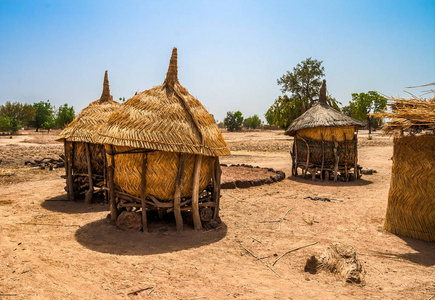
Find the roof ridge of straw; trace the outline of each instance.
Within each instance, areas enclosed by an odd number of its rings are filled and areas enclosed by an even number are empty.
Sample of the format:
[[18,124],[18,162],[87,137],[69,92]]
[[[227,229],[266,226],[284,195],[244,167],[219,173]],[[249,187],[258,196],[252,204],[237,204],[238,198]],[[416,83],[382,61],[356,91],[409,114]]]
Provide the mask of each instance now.
[[103,84],[103,90],[100,98],[100,102],[106,102],[112,100],[112,98],[110,94],[110,90],[108,76],[108,70],[105,70],[105,72]]

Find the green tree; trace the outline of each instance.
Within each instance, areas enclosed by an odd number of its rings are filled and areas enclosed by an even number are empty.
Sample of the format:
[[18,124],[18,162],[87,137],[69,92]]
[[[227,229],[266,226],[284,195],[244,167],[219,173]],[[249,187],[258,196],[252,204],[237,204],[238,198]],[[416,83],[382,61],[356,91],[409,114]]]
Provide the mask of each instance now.
[[54,118],[54,108],[49,101],[49,100],[45,101],[41,101],[33,104],[33,106],[35,110],[35,115],[33,119],[29,121],[29,125],[36,128],[37,133],[38,132],[40,128],[46,129],[49,131],[55,125]]
[[387,103],[387,99],[379,94],[375,91],[370,91],[367,93],[352,93],[352,101],[350,102],[351,112],[351,116],[362,121],[366,121],[369,129],[369,134],[371,134],[371,130],[374,125],[379,124],[380,119],[376,121],[372,113],[380,112],[386,107]]
[[6,116],[0,116],[0,133],[1,131],[4,135],[5,132],[11,132],[12,130],[12,119],[10,117]]
[[243,123],[244,119],[241,112],[239,111],[235,111],[237,112],[227,112],[227,116],[224,120],[224,124],[227,129],[232,132],[235,131],[240,131]]
[[249,128],[255,129],[259,126],[261,125],[261,120],[257,114],[254,115],[249,117],[244,120],[244,125]]
[[63,128],[75,119],[75,112],[73,107],[68,107],[68,103],[60,106],[56,112],[55,125],[58,127]]
[[298,64],[293,68],[293,72],[286,71],[288,72],[276,81],[280,85],[282,93],[288,93],[291,98],[296,98],[301,103],[303,112],[304,112],[314,105],[318,97],[318,93],[322,83],[322,77],[324,77],[324,68],[321,64],[323,62],[308,57],[307,59]]
[[[2,119],[3,128],[9,128],[3,131],[8,131],[12,133],[15,133],[31,119],[35,116],[35,111],[32,105],[15,102],[11,102],[7,101],[5,104],[0,106],[0,117],[4,118]],[[10,124],[7,127],[6,124]]]

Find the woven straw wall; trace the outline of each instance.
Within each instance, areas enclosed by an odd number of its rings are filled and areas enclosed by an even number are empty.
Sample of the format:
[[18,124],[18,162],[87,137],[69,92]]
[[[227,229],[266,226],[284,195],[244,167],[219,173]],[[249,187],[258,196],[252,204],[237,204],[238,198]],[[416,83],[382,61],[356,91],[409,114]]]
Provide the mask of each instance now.
[[428,241],[435,242],[435,136],[431,135],[417,136],[396,137],[394,140],[394,148],[392,174],[390,186],[385,224],[384,225],[385,229],[393,233]]
[[333,141],[333,136],[338,141],[353,140],[354,133],[357,127],[354,126],[343,126],[339,127],[319,127],[302,129],[297,131],[297,134],[305,139],[306,138],[320,141],[323,135],[323,141]]
[[[83,174],[88,174],[88,166],[87,162],[86,153],[85,143],[81,142],[73,142],[73,173],[78,174],[76,173]],[[95,144],[89,143],[89,147],[91,159],[92,174],[100,175],[104,175],[104,146],[99,144]]]
[[[169,201],[173,199],[175,190],[175,185],[179,162],[180,153],[167,152],[161,151],[152,151],[147,153],[146,194],[150,194],[163,201]],[[141,196],[141,181],[143,153],[128,153],[124,154],[115,154],[115,164],[114,183],[117,189],[121,190],[129,194],[139,197]],[[192,185],[193,171],[195,160],[195,155],[191,154],[185,154],[185,168],[181,188],[181,197],[192,197]],[[201,192],[206,187],[211,180],[215,157],[203,156],[202,165],[200,173],[200,183],[199,187]],[[114,146],[115,153],[122,152],[127,152],[136,148],[118,146]],[[109,164],[111,159],[107,156]],[[106,152],[110,152],[108,148]]]

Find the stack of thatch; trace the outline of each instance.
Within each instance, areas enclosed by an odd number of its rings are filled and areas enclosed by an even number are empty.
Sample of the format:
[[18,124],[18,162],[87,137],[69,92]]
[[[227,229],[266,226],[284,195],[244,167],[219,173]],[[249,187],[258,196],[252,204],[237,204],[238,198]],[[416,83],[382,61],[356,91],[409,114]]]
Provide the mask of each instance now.
[[338,174],[341,173],[346,182],[350,176],[350,169],[354,169],[353,176],[356,180],[358,176],[357,153],[357,130],[365,125],[364,123],[341,113],[331,107],[327,104],[326,91],[326,82],[324,79],[319,94],[319,99],[318,103],[292,122],[286,132],[287,135],[294,136],[293,151],[291,152],[293,164],[292,167],[292,175],[297,176],[297,169],[302,168],[304,178],[307,172],[311,173],[313,179],[315,179],[318,172],[320,172],[320,178],[328,180],[330,173],[334,175],[334,181],[337,181]]
[[[430,100],[414,99],[391,99],[389,105],[393,111],[377,114],[377,117],[393,118],[382,129],[388,133],[397,133],[394,139],[394,147],[392,173],[385,224],[385,229],[393,233],[435,242],[435,114],[435,97]],[[417,135],[417,133],[425,130],[429,131],[425,134]],[[409,136],[403,133],[409,131]]]
[[106,162],[104,146],[98,143],[96,133],[98,129],[109,117],[120,104],[117,102],[113,101],[110,91],[107,71],[105,71],[103,86],[103,91],[101,97],[84,108],[76,118],[61,132],[56,140],[63,142],[65,147],[66,172],[68,199],[73,200],[76,195],[86,193],[86,204],[91,202],[95,187],[95,191],[101,192],[105,184],[106,178],[105,166]]
[[[218,219],[220,184],[220,169],[218,156],[231,154],[213,118],[195,97],[189,94],[185,88],[178,82],[177,59],[177,51],[174,47],[166,79],[163,84],[135,95],[119,108],[99,131],[99,142],[105,144],[109,165],[109,184],[111,203],[111,218],[116,221],[120,212],[135,212],[141,210],[142,215],[143,231],[147,230],[146,211],[152,209],[174,211],[178,230],[182,230],[183,224],[180,210],[192,210],[195,228],[201,228],[201,221]],[[212,180],[213,188],[203,191]]]

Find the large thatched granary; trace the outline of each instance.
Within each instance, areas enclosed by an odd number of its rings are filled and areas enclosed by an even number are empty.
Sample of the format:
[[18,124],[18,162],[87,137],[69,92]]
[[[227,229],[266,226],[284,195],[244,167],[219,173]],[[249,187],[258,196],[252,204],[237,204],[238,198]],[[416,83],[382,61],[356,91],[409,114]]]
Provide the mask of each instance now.
[[358,177],[357,130],[365,124],[360,121],[345,115],[332,108],[327,104],[326,91],[326,81],[323,80],[318,103],[292,122],[286,132],[287,135],[294,136],[293,148],[291,152],[292,162],[292,175],[297,177],[298,171],[301,167],[304,178],[309,171],[314,180],[319,172],[321,179],[329,180],[329,175],[333,174],[335,182],[339,174],[345,177],[346,182],[351,176],[356,180]]
[[174,211],[178,231],[183,228],[181,210],[192,211],[194,226],[197,230],[202,227],[201,221],[218,220],[220,191],[220,173],[219,156],[231,154],[213,118],[196,98],[189,94],[185,88],[178,82],[177,49],[174,47],[166,79],[163,84],[135,95],[121,106],[110,118],[106,124],[99,130],[100,142],[105,145],[109,169],[109,184],[112,220],[117,220],[119,213],[124,212],[141,214],[143,231],[147,231],[147,210]]
[[111,98],[107,70],[105,72],[102,95],[99,99],[91,103],[85,108],[80,113],[59,135],[56,140],[64,143],[65,154],[66,182],[66,188],[69,200],[74,200],[75,196],[85,193],[85,203],[91,203],[94,192],[103,192],[105,184],[107,180],[105,151],[103,145],[96,142],[96,131],[109,117],[120,104]]
[[379,117],[392,118],[382,129],[387,133],[395,133],[394,143],[392,173],[388,198],[388,203],[384,228],[393,233],[428,241],[435,242],[435,98],[430,100],[414,99],[391,99],[389,104],[391,111],[375,115]]

